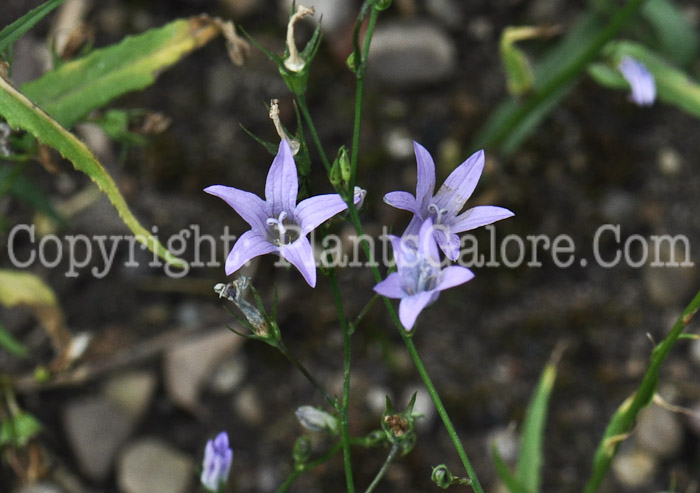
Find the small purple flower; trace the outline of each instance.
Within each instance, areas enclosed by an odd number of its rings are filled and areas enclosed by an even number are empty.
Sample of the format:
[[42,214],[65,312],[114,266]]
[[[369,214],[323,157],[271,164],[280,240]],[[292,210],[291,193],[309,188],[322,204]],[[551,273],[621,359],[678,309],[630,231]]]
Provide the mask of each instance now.
[[227,481],[232,463],[233,452],[229,446],[229,441],[227,432],[223,431],[214,438],[207,441],[203,462],[203,468],[200,479],[203,486],[208,490],[212,492],[218,492]]
[[419,314],[424,308],[437,300],[440,291],[462,284],[472,279],[474,275],[468,268],[459,266],[449,266],[444,269],[440,268],[439,252],[433,233],[433,221],[429,217],[420,227],[418,236],[405,233],[403,237],[389,236],[393,249],[394,256],[397,266],[397,272],[391,273],[387,278],[376,285],[374,289],[377,293],[385,297],[401,299],[399,307],[399,318],[404,327],[408,332],[412,329]]
[[226,186],[216,185],[208,187],[203,191],[224,199],[252,228],[239,237],[228,256],[225,266],[226,275],[231,275],[252,258],[269,253],[276,252],[296,267],[310,286],[314,287],[316,283],[316,267],[312,247],[306,235],[331,217],[344,210],[348,207],[339,194],[329,194],[310,197],[296,204],[298,189],[298,180],[296,168],[289,145],[286,140],[282,140],[277,154],[267,175],[264,200],[252,193]]
[[512,212],[505,208],[494,206],[477,206],[459,214],[464,205],[475,189],[484,167],[484,151],[477,151],[451,173],[435,195],[433,195],[435,186],[435,166],[432,157],[424,147],[414,141],[414,147],[417,163],[417,184],[415,197],[407,192],[399,191],[387,193],[383,199],[387,204],[415,213],[406,230],[406,234],[416,234],[424,220],[431,219],[434,224],[433,233],[438,244],[446,256],[453,261],[459,257],[460,241],[458,234],[513,216]]
[[639,106],[649,106],[654,103],[656,96],[656,84],[653,76],[641,62],[629,56],[623,56],[619,64],[618,68],[631,87],[631,91],[630,99]]

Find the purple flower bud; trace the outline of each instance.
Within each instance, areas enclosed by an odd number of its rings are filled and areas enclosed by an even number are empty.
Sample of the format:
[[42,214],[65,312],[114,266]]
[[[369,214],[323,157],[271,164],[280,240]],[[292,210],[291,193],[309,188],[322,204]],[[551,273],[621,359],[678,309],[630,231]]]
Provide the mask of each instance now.
[[639,106],[649,106],[654,103],[656,96],[656,86],[654,77],[642,63],[632,57],[624,56],[619,63],[618,68],[631,87],[631,100]]
[[226,482],[229,474],[233,456],[233,452],[229,446],[229,440],[226,431],[221,431],[214,440],[208,440],[206,445],[203,463],[203,468],[200,479],[203,486],[211,492],[218,492]]

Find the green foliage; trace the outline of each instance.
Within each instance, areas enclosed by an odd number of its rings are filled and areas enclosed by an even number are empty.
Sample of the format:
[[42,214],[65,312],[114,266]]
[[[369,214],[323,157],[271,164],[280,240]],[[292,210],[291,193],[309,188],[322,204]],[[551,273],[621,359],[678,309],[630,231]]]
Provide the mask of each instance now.
[[18,341],[0,324],[0,346],[11,353],[17,356],[22,357],[26,356],[28,351],[26,347]]
[[4,28],[0,32],[0,55],[7,49],[25,33],[54,9],[63,3],[66,0],[50,0],[37,7]]
[[671,0],[647,0],[641,9],[642,17],[652,28],[656,43],[664,57],[682,66],[690,64],[697,58],[700,41],[700,36],[693,25],[679,8]]
[[572,88],[583,70],[592,62],[606,43],[612,40],[633,14],[642,4],[644,0],[631,0],[614,12],[611,19],[607,21],[594,12],[586,12],[571,29],[562,41],[558,43],[534,70],[535,81],[532,93],[524,102],[511,98],[502,103],[493,113],[470,146],[473,149],[495,146],[506,154],[512,154]]
[[145,88],[154,83],[158,74],[178,61],[187,54],[205,44],[220,32],[219,27],[205,18],[179,19],[158,29],[152,29],[142,34],[126,38],[118,44],[94,51],[82,58],[67,63],[22,86],[22,92],[60,124],[68,128],[84,117],[91,111],[102,107],[125,93]]
[[517,41],[529,38],[534,36],[535,28],[527,27],[507,27],[502,34],[499,46],[500,54],[506,77],[507,87],[508,91],[511,95],[518,96],[530,91],[534,83],[534,77],[532,68],[524,52],[515,45]]
[[39,140],[60,152],[64,157],[72,162],[77,169],[87,174],[107,196],[118,212],[124,222],[136,236],[137,240],[144,244],[152,251],[168,262],[176,266],[183,266],[184,262],[170,253],[163,245],[144,228],[140,224],[132,214],[112,178],[90,151],[87,146],[13,87],[5,80],[0,78],[0,113],[13,128],[27,130]]
[[542,372],[537,386],[529,403],[524,420],[519,454],[515,474],[511,472],[501,457],[495,444],[492,448],[493,459],[499,476],[511,493],[538,493],[541,488],[541,471],[543,459],[543,440],[549,401],[556,377],[558,363],[563,347],[558,346]]
[[609,65],[601,64],[595,64],[589,67],[589,74],[599,83],[604,86],[615,89],[629,90],[628,84],[615,67],[623,56],[630,56],[642,62],[652,74],[656,82],[658,99],[696,117],[700,118],[700,84],[690,78],[682,71],[667,63],[658,55],[641,44],[627,41],[610,42],[603,51],[609,61]]
[[31,414],[24,412],[19,412],[10,418],[0,421],[0,446],[10,445],[19,448],[25,447],[33,437],[37,435],[42,429],[41,423]]

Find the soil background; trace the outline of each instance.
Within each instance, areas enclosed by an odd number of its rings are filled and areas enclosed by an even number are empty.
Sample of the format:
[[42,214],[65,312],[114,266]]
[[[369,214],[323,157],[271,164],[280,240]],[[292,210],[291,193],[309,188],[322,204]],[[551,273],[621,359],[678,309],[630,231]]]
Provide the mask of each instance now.
[[[495,437],[510,460],[529,397],[557,343],[565,343],[546,427],[543,492],[580,491],[589,474],[593,452],[613,411],[639,384],[654,344],[666,333],[698,287],[696,268],[654,268],[643,262],[606,268],[593,260],[596,233],[602,224],[619,224],[619,241],[609,231],[599,236],[599,253],[609,262],[632,235],[685,235],[693,262],[700,247],[699,178],[700,121],[662,103],[643,109],[630,103],[625,93],[603,89],[585,76],[515,155],[506,158],[487,148],[487,168],[469,205],[499,205],[515,211],[515,217],[495,224],[495,245],[487,228],[473,232],[485,257],[516,259],[520,250],[516,241],[501,249],[507,235],[569,235],[576,244],[576,261],[566,269],[556,265],[549,250],[525,242],[524,255],[543,264],[474,268],[475,280],[447,292],[420,316],[414,340],[487,491],[499,491],[489,449]],[[114,361],[114,365],[80,384],[17,392],[19,403],[45,423],[38,442],[45,455],[48,480],[59,485],[55,471],[67,473],[83,491],[119,491],[117,465],[99,482],[82,474],[62,418],[68,405],[98,392],[105,379],[125,369],[141,369],[158,378],[154,395],[128,440],[154,436],[200,462],[205,440],[226,429],[235,452],[230,491],[273,491],[291,470],[291,448],[302,431],[292,412],[303,404],[323,406],[323,400],[279,353],[267,345],[247,340],[232,356],[244,376],[228,393],[202,387],[196,408],[184,408],[172,400],[163,376],[163,353],[194,333],[224,329],[232,321],[211,286],[227,280],[222,267],[193,267],[183,278],[170,278],[163,267],[148,267],[149,253],[136,252],[139,268],[124,267],[130,251],[120,246],[114,268],[101,280],[89,274],[96,261],[69,278],[65,262],[50,269],[34,263],[29,268],[55,289],[70,329],[94,337],[84,362]],[[273,64],[253,47],[247,66],[238,69],[229,62],[222,42],[212,42],[161,74],[154,87],[116,100],[110,107],[150,109],[171,118],[171,126],[140,148],[109,143],[96,150],[144,226],[156,225],[161,240],[197,224],[202,234],[241,233],[248,228],[233,210],[201,190],[216,183],[261,193],[272,157],[240,127],[272,142],[278,139],[264,106],[278,97],[283,123],[295,129],[293,101]],[[415,191],[415,164],[410,141],[417,140],[436,156],[438,184],[473,151],[468,144],[506,92],[498,51],[499,34],[509,25],[558,24],[569,27],[583,10],[579,2],[515,1],[436,2],[453,8],[451,21],[422,2],[398,2],[380,17],[379,25],[430,21],[455,48],[455,65],[439,80],[389,84],[378,70],[371,73],[366,86],[358,183],[368,191],[362,218],[368,232],[378,235],[385,224],[400,232],[410,217],[382,203],[383,194],[395,190]],[[296,271],[276,268],[272,257],[261,257],[255,269],[254,284],[269,304],[275,284],[279,294],[278,319],[285,343],[332,392],[340,392],[342,381],[342,339],[327,278],[319,274],[317,289],[310,289]],[[233,19],[263,45],[278,53],[283,49],[286,10],[275,2],[192,0],[142,2],[107,0],[95,3],[86,17],[96,48],[181,17],[204,13]],[[378,428],[384,393],[400,408],[421,382],[381,303],[376,303],[352,336],[351,432],[360,436]],[[350,143],[355,78],[344,66],[352,20],[328,33],[312,69],[307,98],[327,153]],[[455,474],[462,468],[439,418],[428,410],[412,452],[393,463],[377,492],[437,492],[430,478],[431,467],[445,462]],[[700,488],[700,439],[690,419],[675,413],[672,418],[681,435],[670,456],[643,455],[655,467],[645,484],[633,486],[611,472],[602,491],[692,491]],[[662,370],[659,390],[671,403],[690,408],[700,405],[699,362],[689,341],[679,341]],[[51,345],[28,310],[1,308],[2,324],[32,349],[30,359],[0,356],[0,369],[17,377],[52,359]],[[90,183],[88,179],[57,158],[59,171],[51,175],[35,164],[27,169],[32,181],[54,204],[67,201]],[[115,212],[102,198],[71,218],[57,234],[126,234]],[[352,268],[338,274],[348,315],[355,317],[372,296],[373,279],[368,269]],[[301,477],[290,491],[343,491],[344,477],[340,455]],[[369,483],[388,451],[355,448],[352,460],[360,489]],[[0,203],[8,224],[32,224],[34,210],[5,196]],[[0,17],[3,25],[40,2],[5,0]],[[312,151],[312,192],[330,192],[318,156]],[[17,478],[5,461],[0,467],[0,491],[17,491]],[[51,18],[37,25],[23,45],[43,44]],[[203,247],[202,257],[223,262],[227,253],[220,245]],[[37,72],[36,62],[17,58],[16,77]],[[1,268],[10,268],[6,229],[2,234]],[[643,240],[629,241],[632,259],[643,258]],[[535,57],[554,42],[533,41],[527,51]],[[680,3],[698,22],[700,11],[692,0]],[[36,246],[19,240],[14,250],[25,256]],[[332,442],[314,436],[314,451],[321,452]],[[624,443],[622,451],[634,457],[635,437]],[[331,230],[348,236],[348,225],[338,221]],[[192,262],[193,241],[182,255]]]

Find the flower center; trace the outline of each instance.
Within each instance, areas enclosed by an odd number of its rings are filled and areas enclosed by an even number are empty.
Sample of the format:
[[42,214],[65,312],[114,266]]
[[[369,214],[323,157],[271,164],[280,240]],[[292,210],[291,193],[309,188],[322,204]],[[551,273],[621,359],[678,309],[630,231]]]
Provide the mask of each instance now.
[[286,211],[281,211],[277,217],[266,218],[266,223],[268,227],[268,236],[271,243],[279,246],[289,244],[299,238],[299,226],[294,222],[286,219],[288,215]]
[[407,279],[404,283],[404,288],[409,295],[413,295],[425,291],[432,291],[435,289],[437,282],[437,276],[435,270],[428,261],[422,260],[418,266],[416,266],[411,278]]
[[434,224],[441,224],[448,212],[447,208],[439,208],[436,204],[432,203],[427,208],[429,217],[432,219]]

